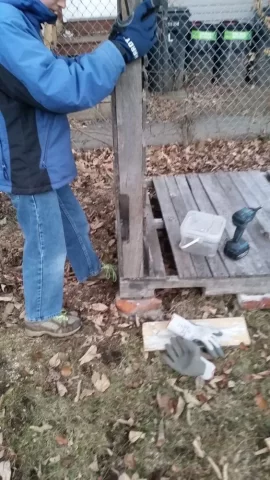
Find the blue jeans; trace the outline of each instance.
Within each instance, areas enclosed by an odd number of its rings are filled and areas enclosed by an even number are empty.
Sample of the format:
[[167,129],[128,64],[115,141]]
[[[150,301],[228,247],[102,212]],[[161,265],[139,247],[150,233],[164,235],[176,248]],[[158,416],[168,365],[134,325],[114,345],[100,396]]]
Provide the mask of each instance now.
[[23,276],[26,316],[28,321],[39,321],[46,320],[61,313],[63,305],[64,266],[67,257],[79,282],[84,282],[87,278],[99,274],[101,267],[100,262],[94,250],[89,237],[89,226],[85,215],[80,205],[68,185],[58,190],[36,195],[11,195],[12,202],[17,212],[17,218],[25,239],[23,259]]

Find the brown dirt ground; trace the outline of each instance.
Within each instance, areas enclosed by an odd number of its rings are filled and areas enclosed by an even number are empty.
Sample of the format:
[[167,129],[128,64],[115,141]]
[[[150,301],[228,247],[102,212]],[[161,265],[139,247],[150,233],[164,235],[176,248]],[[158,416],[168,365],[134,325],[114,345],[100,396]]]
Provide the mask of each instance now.
[[[163,366],[159,355],[153,354],[145,359],[142,350],[141,328],[118,317],[114,304],[117,286],[103,282],[78,285],[67,265],[65,291],[65,307],[79,311],[84,321],[84,329],[73,338],[65,341],[43,339],[31,341],[24,337],[22,328],[23,306],[21,275],[22,237],[17,227],[14,213],[6,197],[1,194],[0,213],[0,281],[2,293],[13,295],[9,302],[0,302],[0,462],[7,459],[12,463],[12,480],[59,480],[94,479],[115,480],[124,473],[134,480],[146,478],[150,480],[172,479],[187,480],[266,480],[270,474],[270,455],[255,456],[253,452],[264,447],[264,439],[270,436],[270,381],[268,376],[255,380],[249,375],[267,370],[270,359],[269,312],[257,312],[246,315],[252,342],[251,348],[227,349],[225,360],[217,362],[217,375],[221,377],[216,389],[206,386],[196,387],[194,380],[178,376]],[[228,170],[254,168],[267,169],[269,161],[269,141],[258,140],[253,142],[207,142],[185,148],[180,146],[149,149],[147,167],[149,175],[193,171],[212,171],[222,168]],[[110,149],[76,155],[79,173],[74,189],[84,208],[92,227],[93,242],[103,260],[116,263],[116,246],[114,229],[113,178],[112,155]],[[183,290],[157,293],[163,299],[165,316],[175,311],[189,318],[199,318],[203,315],[235,316],[241,313],[234,297],[205,299],[198,291]],[[105,373],[110,381],[110,387],[103,393],[95,392],[90,396],[74,402],[80,380],[82,389],[94,390],[91,379],[93,372]],[[187,408],[178,420],[173,417],[178,396],[175,386],[190,390],[201,402],[196,408]],[[171,411],[163,416],[157,405],[156,397],[158,392],[169,394]],[[79,360],[91,344],[96,345],[99,356],[90,363],[80,366]],[[158,427],[163,417],[165,428],[165,443],[160,447],[156,446]],[[195,453],[192,443],[197,436],[201,437],[202,447],[206,455],[200,459]],[[128,438],[130,430],[143,431],[144,437],[132,445]],[[58,352],[63,353],[60,365],[54,368],[49,365],[49,359]],[[99,302],[109,307],[102,313],[93,310],[92,305]],[[61,398],[57,390],[57,381],[67,388],[67,393]],[[206,456],[211,457],[218,467],[218,473],[213,470]],[[31,428],[45,426],[43,434]],[[14,308],[9,316],[8,308]]]

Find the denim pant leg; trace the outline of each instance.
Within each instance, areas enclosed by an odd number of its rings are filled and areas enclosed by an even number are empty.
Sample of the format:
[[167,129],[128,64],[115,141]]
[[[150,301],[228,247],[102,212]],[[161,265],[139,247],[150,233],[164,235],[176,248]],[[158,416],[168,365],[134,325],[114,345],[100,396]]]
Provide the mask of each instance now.
[[74,195],[69,185],[57,190],[58,199],[61,211],[67,250],[67,256],[72,266],[74,272],[79,282],[83,282],[92,276],[98,275],[101,269],[101,264],[98,257],[93,248],[89,235],[90,228],[85,213]]
[[46,320],[59,314],[62,310],[63,296],[64,267],[66,258],[66,247],[62,219],[56,192],[48,192],[48,193],[33,195],[11,195],[12,202],[16,209],[18,221],[24,235],[23,274],[24,289],[26,316],[29,321],[37,321]]

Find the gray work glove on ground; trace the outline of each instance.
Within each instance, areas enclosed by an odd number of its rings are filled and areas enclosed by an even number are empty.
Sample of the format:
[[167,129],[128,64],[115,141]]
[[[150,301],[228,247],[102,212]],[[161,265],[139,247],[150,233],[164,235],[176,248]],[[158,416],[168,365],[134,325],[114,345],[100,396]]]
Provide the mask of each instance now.
[[215,365],[204,358],[201,354],[200,347],[193,342],[180,337],[171,337],[171,343],[165,346],[166,352],[163,356],[163,362],[182,375],[196,377],[201,377],[205,380],[210,380],[214,375]]
[[201,326],[197,325],[186,319],[174,313],[167,329],[176,335],[178,335],[187,340],[194,341],[213,358],[224,357],[224,353],[219,343],[219,339],[222,335],[222,331],[206,326]]

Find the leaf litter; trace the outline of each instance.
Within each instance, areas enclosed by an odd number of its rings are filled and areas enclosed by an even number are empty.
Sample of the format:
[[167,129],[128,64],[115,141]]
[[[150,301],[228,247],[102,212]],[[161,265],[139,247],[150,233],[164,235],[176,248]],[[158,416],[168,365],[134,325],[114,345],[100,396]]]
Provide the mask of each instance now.
[[89,466],[90,470],[95,473],[98,473],[99,471],[99,467],[97,459],[97,456],[95,456],[93,461]]
[[136,461],[134,453],[126,453],[124,457],[124,466],[128,469],[134,470],[136,467]]
[[164,421],[162,418],[159,424],[158,431],[158,433],[156,445],[159,449],[160,448],[164,445],[165,441],[165,430]]
[[105,312],[107,311],[109,307],[106,305],[102,303],[93,303],[91,306],[92,310],[96,311],[97,312]]
[[106,375],[105,374],[101,374],[97,372],[94,372],[92,376],[92,382],[94,386],[99,392],[104,393],[110,386],[110,382]]
[[143,440],[145,437],[145,433],[144,433],[140,431],[131,430],[129,433],[129,440],[131,444],[133,444],[137,442],[139,440]]
[[167,414],[172,414],[175,412],[176,406],[176,402],[174,398],[170,397],[170,395],[169,394],[165,394],[161,395],[158,391],[156,398],[158,406],[161,412]]
[[40,433],[41,434],[52,429],[53,428],[52,425],[48,424],[43,424],[43,425],[39,427],[40,426],[35,426],[33,425],[29,427],[29,429],[36,433]]
[[3,480],[10,480],[11,478],[11,466],[10,461],[1,461],[0,464],[0,478]]
[[100,356],[101,355],[97,354],[97,346],[95,345],[91,345],[84,355],[80,358],[79,362],[81,366],[92,361],[96,358],[99,358]]
[[57,386],[57,390],[60,397],[64,397],[67,393],[68,391],[64,384],[59,381],[58,381],[56,385]]

